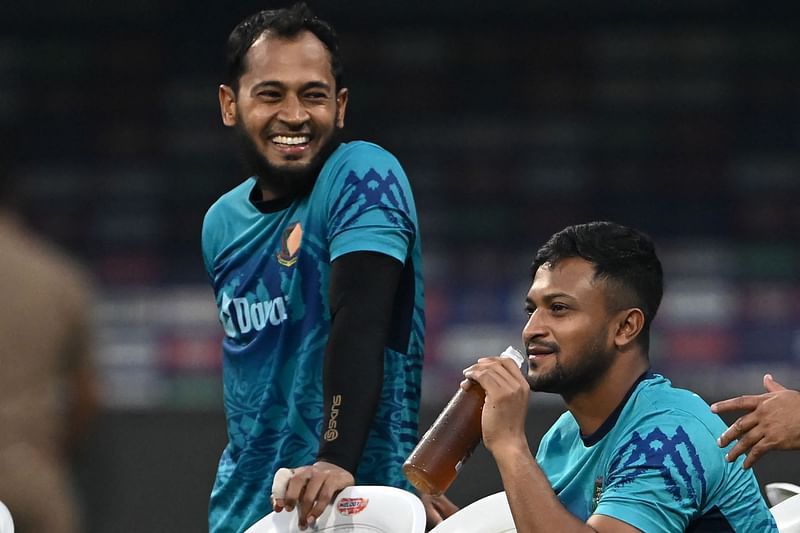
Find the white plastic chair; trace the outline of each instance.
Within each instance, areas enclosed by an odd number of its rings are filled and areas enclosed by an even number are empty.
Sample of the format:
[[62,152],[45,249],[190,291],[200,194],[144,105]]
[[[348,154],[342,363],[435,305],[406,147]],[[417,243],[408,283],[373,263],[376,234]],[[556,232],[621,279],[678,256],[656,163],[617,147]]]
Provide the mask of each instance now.
[[484,497],[474,502],[461,509],[443,521],[429,532],[431,533],[516,533],[516,529],[508,502],[504,491]]
[[770,505],[774,506],[791,497],[797,494],[800,494],[800,486],[791,483],[779,482],[765,484],[765,490],[767,499]]
[[[344,533],[424,533],[426,522],[424,506],[417,496],[407,491],[397,488],[385,486],[351,486],[342,490],[332,504],[328,506],[312,527],[306,528],[305,533],[334,531]],[[300,533],[296,510],[268,514],[245,531],[245,533]]]
[[7,507],[0,501],[0,533],[14,533],[14,526],[13,522],[12,517]]
[[800,494],[797,494],[770,508],[777,525],[779,533],[800,533]]

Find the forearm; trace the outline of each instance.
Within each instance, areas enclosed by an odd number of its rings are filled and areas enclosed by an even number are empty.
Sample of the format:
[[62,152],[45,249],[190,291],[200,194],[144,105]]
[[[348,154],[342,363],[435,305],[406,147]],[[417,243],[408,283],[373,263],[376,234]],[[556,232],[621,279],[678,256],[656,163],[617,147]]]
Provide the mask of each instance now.
[[595,530],[570,513],[561,503],[555,494],[547,478],[532,455],[526,444],[506,448],[492,453],[498,466],[517,530],[521,533],[551,532],[555,530],[562,532],[594,532]]
[[327,345],[323,374],[324,406],[324,418],[318,459],[335,464],[351,472],[354,476],[372,422],[383,384],[383,341],[362,322],[365,321],[349,309],[335,318],[348,324],[363,323],[360,328],[346,327],[336,328]]
[[395,294],[403,264],[387,255],[369,252],[356,252],[339,257],[331,267],[330,300],[332,319],[331,330],[326,348],[323,372],[324,414],[318,459],[335,464],[355,474],[381,394],[383,382],[384,349],[389,332]]

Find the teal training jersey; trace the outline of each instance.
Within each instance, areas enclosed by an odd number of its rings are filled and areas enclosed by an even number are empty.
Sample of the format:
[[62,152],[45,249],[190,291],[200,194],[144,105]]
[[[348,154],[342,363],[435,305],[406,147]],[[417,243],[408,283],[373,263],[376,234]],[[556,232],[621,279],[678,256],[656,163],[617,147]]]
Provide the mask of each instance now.
[[614,517],[647,533],[666,532],[777,532],[774,520],[764,501],[752,470],[742,470],[743,458],[728,464],[715,440],[727,427],[699,396],[688,391],[674,388],[666,378],[656,374],[647,374],[634,388],[625,402],[596,433],[583,438],[573,416],[567,411],[542,439],[536,458],[560,500],[571,513],[585,521],[594,513]]
[[211,533],[240,532],[271,510],[270,496],[273,474],[278,468],[313,464],[318,451],[323,417],[322,365],[330,326],[328,282],[332,260],[349,252],[368,251],[386,254],[405,264],[393,311],[393,321],[384,355],[384,381],[379,403],[356,474],[357,484],[380,484],[410,489],[400,469],[416,442],[423,343],[424,319],[419,230],[415,205],[406,175],[395,157],[377,145],[359,141],[340,145],[325,163],[311,193],[277,212],[260,212],[249,198],[257,183],[252,177],[220,198],[209,210],[203,223],[202,246],[205,267],[212,283],[225,336],[222,343],[224,396],[228,443],[221,456],[210,500],[209,521]]

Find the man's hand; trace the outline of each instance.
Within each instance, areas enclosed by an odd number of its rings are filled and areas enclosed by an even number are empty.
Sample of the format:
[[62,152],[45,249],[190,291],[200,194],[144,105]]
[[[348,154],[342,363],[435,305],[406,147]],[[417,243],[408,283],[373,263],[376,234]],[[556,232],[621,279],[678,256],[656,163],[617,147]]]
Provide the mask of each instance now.
[[[278,478],[279,472],[283,478],[286,469],[280,469],[276,474],[276,481],[273,485],[273,510],[278,513],[284,509],[291,511],[297,506],[298,522],[301,531],[313,524],[341,490],[348,486],[354,485],[354,477],[350,472],[336,465],[322,461],[318,461],[313,465],[290,469],[287,480]],[[280,485],[285,482],[285,489],[282,494]]]
[[420,496],[424,506],[426,514],[426,531],[428,531],[459,510],[457,506],[444,495],[434,496],[424,494]]
[[528,445],[525,430],[525,421],[530,390],[528,383],[513,360],[506,357],[480,358],[477,363],[465,369],[464,374],[467,379],[460,385],[465,388],[471,386],[469,380],[477,382],[486,392],[485,403],[482,412],[482,431],[484,446],[494,455],[500,448],[513,447],[528,450]]
[[769,373],[764,378],[763,383],[767,393],[759,395],[747,395],[711,404],[711,410],[716,413],[747,411],[748,413],[737,419],[718,439],[719,446],[724,448],[738,438],[737,444],[726,454],[726,460],[731,462],[744,453],[748,453],[742,467],[749,468],[763,455],[770,450],[800,449],[800,392],[787,389],[775,381]]

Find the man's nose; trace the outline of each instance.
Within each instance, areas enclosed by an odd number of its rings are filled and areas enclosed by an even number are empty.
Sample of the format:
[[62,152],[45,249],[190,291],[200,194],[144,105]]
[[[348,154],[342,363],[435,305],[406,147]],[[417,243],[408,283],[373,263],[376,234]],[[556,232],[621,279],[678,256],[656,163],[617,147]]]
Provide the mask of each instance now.
[[309,114],[298,95],[287,95],[282,104],[279,115],[279,119],[289,124],[300,124],[308,120]]
[[547,335],[539,310],[534,310],[530,315],[523,329],[522,333],[523,341],[527,344],[530,340]]

